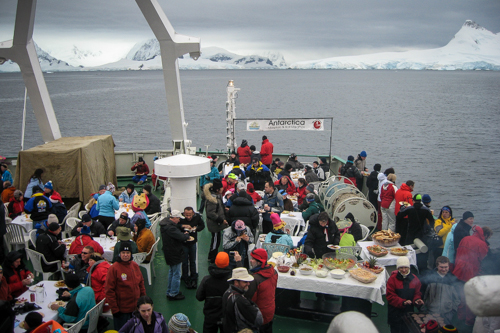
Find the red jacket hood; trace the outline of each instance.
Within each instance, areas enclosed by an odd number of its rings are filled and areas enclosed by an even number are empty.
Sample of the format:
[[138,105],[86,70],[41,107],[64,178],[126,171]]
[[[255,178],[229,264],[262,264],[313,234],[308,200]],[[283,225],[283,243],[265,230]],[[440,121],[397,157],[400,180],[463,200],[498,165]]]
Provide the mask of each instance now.
[[479,226],[475,226],[474,228],[474,232],[472,236],[480,239],[481,241],[486,242],[483,229]]
[[412,189],[405,183],[403,183],[400,188],[400,190],[409,191],[407,192],[412,192]]
[[269,141],[269,139],[266,139],[262,141],[262,144],[268,143]]

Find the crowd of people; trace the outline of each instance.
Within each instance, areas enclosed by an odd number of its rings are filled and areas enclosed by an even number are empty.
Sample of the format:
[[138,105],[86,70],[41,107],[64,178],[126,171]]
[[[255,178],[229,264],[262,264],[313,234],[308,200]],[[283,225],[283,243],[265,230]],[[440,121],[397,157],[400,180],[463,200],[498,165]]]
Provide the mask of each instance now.
[[[305,253],[312,257],[320,257],[328,251],[328,245],[353,245],[363,236],[358,221],[349,212],[345,218],[353,223],[347,230],[340,230],[323,207],[313,184],[325,180],[331,172],[325,158],[304,166],[293,153],[285,163],[272,157],[273,146],[267,137],[263,135],[261,150],[257,150],[245,140],[226,162],[218,165],[216,156],[210,156],[211,171],[200,178],[202,197],[199,213],[192,207],[185,207],[183,211],[174,210],[159,223],[165,261],[169,268],[166,296],[168,301],[180,301],[187,297],[179,290],[182,282],[187,289],[197,289],[196,298],[205,303],[203,332],[238,332],[246,328],[256,332],[272,332],[278,274],[267,262],[267,252],[263,249],[248,250],[255,246],[260,214],[266,243],[284,244],[293,247],[290,233],[280,215],[284,210],[301,212],[303,219],[310,222],[302,241]],[[136,327],[141,326],[144,332],[193,332],[188,318],[182,313],[174,314],[167,323],[163,315],[153,310],[153,300],[146,295],[143,277],[139,267],[131,258],[134,253],[149,252],[155,242],[147,215],[161,211],[159,199],[152,193],[152,187],[146,183],[140,195],[133,184],[128,184],[123,193],[113,193],[109,185],[101,185],[87,206],[89,211],[70,232],[75,238],[68,251],[75,258],[65,263],[66,246],[61,240],[60,222],[66,214],[54,208],[65,204],[51,181],[42,182],[43,170],[37,169],[30,178],[25,194],[12,186],[12,181],[2,167],[3,190],[2,199],[6,204],[10,218],[29,212],[37,231],[36,250],[44,255],[47,262],[61,261],[68,290],[60,296],[71,302],[64,308],[52,305],[63,321],[71,323],[82,319],[90,308],[105,298],[110,307],[115,330],[122,332],[135,332]],[[381,164],[375,164],[370,174],[366,166],[367,152],[363,151],[355,158],[351,154],[338,173],[362,191],[365,177],[369,200],[378,211],[378,230],[393,230],[401,235],[400,245],[412,245],[418,237],[429,249],[428,253],[417,253],[417,271],[412,268],[407,257],[401,257],[387,282],[388,320],[392,332],[408,332],[402,319],[405,313],[413,312],[415,306],[440,315],[449,327],[458,322],[473,326],[475,317],[466,304],[463,290],[465,282],[485,272],[483,262],[497,262],[487,240],[494,234],[491,228],[475,225],[473,212],[466,211],[457,223],[450,206],[444,205],[435,219],[430,195],[415,193],[416,182],[408,180],[397,187],[396,171],[391,167],[382,172]],[[24,267],[21,252],[14,251],[6,254],[1,268],[0,299],[12,299],[22,294],[33,280],[33,274]],[[206,226],[211,234],[208,275],[199,282],[196,260],[198,234]],[[93,238],[103,234],[118,238],[111,263],[103,258],[104,250]],[[143,184],[150,170],[143,159],[133,166],[135,183]],[[115,214],[120,202],[130,204],[135,214],[131,219],[125,212],[115,219]],[[55,272],[58,265],[42,263],[44,271]],[[303,174],[295,184],[290,173],[302,170]],[[202,215],[205,210],[206,225]],[[288,197],[294,197],[295,205]]]

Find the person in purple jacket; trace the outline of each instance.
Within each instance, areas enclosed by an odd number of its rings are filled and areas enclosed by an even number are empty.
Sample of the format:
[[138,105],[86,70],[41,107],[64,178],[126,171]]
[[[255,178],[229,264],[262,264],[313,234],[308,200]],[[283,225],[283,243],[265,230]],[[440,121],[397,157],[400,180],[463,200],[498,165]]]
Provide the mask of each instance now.
[[163,315],[157,312],[153,311],[153,300],[148,296],[146,295],[139,298],[137,304],[137,310],[133,314],[132,318],[126,322],[126,324],[118,331],[121,333],[147,333],[151,332],[156,333],[169,333],[169,329]]

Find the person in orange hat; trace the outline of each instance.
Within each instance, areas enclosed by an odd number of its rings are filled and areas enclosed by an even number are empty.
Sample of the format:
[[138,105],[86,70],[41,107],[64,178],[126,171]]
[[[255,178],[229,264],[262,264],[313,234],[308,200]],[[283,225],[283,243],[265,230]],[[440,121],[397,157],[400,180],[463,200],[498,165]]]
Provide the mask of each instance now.
[[[208,269],[209,274],[203,278],[197,290],[196,295],[197,300],[205,302],[203,311],[204,315],[203,332],[216,333],[220,330],[220,332],[224,332],[221,325],[223,313],[222,306],[222,296],[229,287],[229,282],[227,281],[231,276],[232,271],[229,265],[229,255],[225,252],[219,252],[215,259],[215,263],[210,265]],[[241,263],[241,258],[237,252],[235,254],[235,260]]]

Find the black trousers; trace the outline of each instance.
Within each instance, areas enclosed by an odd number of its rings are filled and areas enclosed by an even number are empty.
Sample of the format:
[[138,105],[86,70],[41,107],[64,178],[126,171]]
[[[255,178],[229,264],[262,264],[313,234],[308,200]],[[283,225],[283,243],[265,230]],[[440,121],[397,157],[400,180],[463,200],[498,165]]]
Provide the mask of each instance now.
[[224,332],[223,329],[222,322],[216,323],[204,321],[203,326],[203,333],[218,333],[218,332],[222,333]]
[[213,233],[212,231],[212,237],[208,256],[208,260],[212,263],[214,263],[221,243],[222,237],[221,232]]

